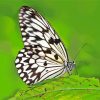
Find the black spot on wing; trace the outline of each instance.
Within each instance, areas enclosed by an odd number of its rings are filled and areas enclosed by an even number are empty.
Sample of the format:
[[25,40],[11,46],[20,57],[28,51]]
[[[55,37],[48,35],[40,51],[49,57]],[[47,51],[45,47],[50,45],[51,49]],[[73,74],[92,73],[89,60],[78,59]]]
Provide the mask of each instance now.
[[24,34],[26,35],[22,35],[22,37],[25,37],[27,39],[30,37],[29,34]]
[[35,48],[40,47],[41,49],[41,46],[37,44],[33,46]]
[[41,50],[35,49],[36,53],[38,54],[40,51]]
[[29,9],[31,8],[27,6],[24,6],[20,8],[24,11],[30,10]]
[[45,27],[48,29],[43,29],[43,35],[46,31],[47,34],[49,31],[48,27]]
[[34,52],[28,52],[27,55],[31,57],[30,58],[34,55]]
[[29,63],[30,58],[27,59],[23,61]]
[[[16,60],[18,58],[20,62],[22,59],[22,57],[17,57]],[[19,53],[17,54],[20,54],[20,50]],[[18,61],[18,63],[19,63],[19,62]]]
[[53,39],[52,36],[49,40],[50,45],[51,44],[55,44],[53,43],[57,44],[61,42],[61,40],[59,39]]
[[58,60],[58,55],[56,55],[58,54],[54,55],[55,59]]
[[44,53],[46,53],[51,54],[51,50],[49,49],[45,50]]
[[37,29],[32,27],[34,31],[34,32],[38,32],[40,30]]
[[31,78],[36,75],[35,73],[37,69],[38,68],[32,68],[32,70],[33,74],[29,77]]
[[24,73],[24,78],[25,76],[28,80],[28,76],[26,72],[22,72]]
[[55,39],[55,44],[57,44],[61,42],[61,40],[59,39]]
[[[24,23],[23,26],[20,27],[25,30],[27,29],[27,27]],[[24,32],[23,30],[22,32]]]
[[50,44],[54,44],[54,39],[51,37],[49,40],[49,42]]
[[28,16],[31,18],[35,18],[36,20],[35,14],[36,13],[32,11],[32,13]]
[[40,79],[41,73],[40,71],[37,75],[37,81],[41,80]]
[[34,45],[34,48],[37,48],[38,46],[39,45]]
[[35,37],[37,41],[39,41],[43,39],[41,38],[40,37],[36,35]]
[[29,64],[29,67],[25,70],[27,71],[31,69],[31,66],[34,64]]
[[44,63],[44,66],[48,65],[47,64],[46,60]]
[[[35,76],[36,75],[37,76],[33,81],[32,79],[31,84],[33,84],[37,78],[37,81],[40,80],[41,72],[35,73],[35,72],[29,77],[31,78]],[[36,71],[38,69],[33,69]]]

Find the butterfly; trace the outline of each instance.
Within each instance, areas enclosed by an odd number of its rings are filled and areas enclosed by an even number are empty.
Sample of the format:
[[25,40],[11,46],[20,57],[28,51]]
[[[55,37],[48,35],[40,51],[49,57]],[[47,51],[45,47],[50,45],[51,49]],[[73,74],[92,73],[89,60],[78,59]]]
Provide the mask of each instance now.
[[16,58],[15,63],[19,75],[24,82],[28,85],[32,85],[42,81],[45,80],[61,76],[62,75],[66,72],[70,74],[72,70],[75,66],[75,64],[74,62],[70,62],[69,60],[67,51],[64,45],[59,37],[56,32],[44,18],[35,10],[30,7],[26,6],[22,6],[20,10],[19,17],[19,22],[22,35],[22,37],[24,44],[24,48],[21,50],[19,52]]

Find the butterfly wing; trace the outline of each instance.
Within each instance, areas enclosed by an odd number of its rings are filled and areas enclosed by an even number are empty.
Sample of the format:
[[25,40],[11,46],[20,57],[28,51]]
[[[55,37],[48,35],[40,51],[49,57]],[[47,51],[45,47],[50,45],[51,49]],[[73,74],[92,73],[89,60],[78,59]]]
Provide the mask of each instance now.
[[55,31],[41,15],[31,8],[26,6],[24,6],[20,9],[19,20],[20,26],[22,34],[22,36],[24,44],[24,48],[19,52],[15,62],[16,66],[17,69],[20,76],[26,83],[27,84],[34,84],[43,80],[48,79],[62,75],[64,72],[65,74],[66,69],[64,66],[64,62],[65,60],[68,61],[68,56],[66,52],[66,50],[63,44]]
[[[19,52],[15,62],[16,66],[16,67],[18,70],[18,72],[23,81],[27,84],[30,85],[34,84],[43,80],[44,80],[60,76],[61,75],[64,73],[65,73],[66,69],[65,69],[63,64],[60,63],[53,60],[48,56],[47,55],[43,49],[42,51],[42,47],[38,45],[34,45],[36,46],[33,48],[29,46],[28,46],[24,48]],[[51,54],[52,56],[56,54],[51,50]],[[61,60],[61,58],[58,59]]]
[[37,11],[32,9],[32,8],[25,6],[21,8],[19,16],[20,27],[21,29],[23,41],[25,46],[38,44],[42,46],[43,47],[45,47],[53,49],[57,54],[63,58],[64,61],[65,59],[68,60],[68,56],[66,52],[66,50],[63,44],[55,31],[42,16],[38,13],[37,12]]

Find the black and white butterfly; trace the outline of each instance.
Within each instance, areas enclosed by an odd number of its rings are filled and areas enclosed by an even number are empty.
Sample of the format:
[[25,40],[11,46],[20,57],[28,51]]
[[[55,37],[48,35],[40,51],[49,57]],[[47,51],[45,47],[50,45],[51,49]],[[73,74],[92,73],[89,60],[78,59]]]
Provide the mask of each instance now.
[[19,21],[22,34],[22,36],[24,44],[24,48],[21,50],[19,52],[15,62],[18,73],[24,82],[29,85],[35,84],[39,82],[44,80],[53,78],[58,77],[62,75],[66,72],[71,73],[71,71],[75,66],[74,62],[69,62],[68,55],[66,50],[62,42],[59,37],[55,31],[43,17],[35,10],[30,7],[24,6],[22,7],[21,7],[19,15]]

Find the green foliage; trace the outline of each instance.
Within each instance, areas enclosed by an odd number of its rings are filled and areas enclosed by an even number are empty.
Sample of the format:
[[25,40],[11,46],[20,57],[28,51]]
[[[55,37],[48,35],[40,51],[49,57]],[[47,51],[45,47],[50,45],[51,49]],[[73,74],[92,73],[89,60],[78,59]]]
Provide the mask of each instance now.
[[74,100],[100,100],[100,84],[98,79],[92,78],[88,78],[80,77],[77,75],[73,75],[68,77],[64,77],[48,80],[44,81],[37,84],[32,87],[25,88],[24,90],[20,90],[11,98],[8,100],[69,100],[67,99]]
[[[11,97],[11,95],[21,88],[24,89],[26,86],[21,79],[20,79],[14,64],[15,59],[18,52],[24,46],[22,40],[19,24],[18,17],[18,15],[20,7],[24,5],[29,6],[35,9],[47,19],[57,32],[67,49],[70,59],[75,60],[72,58],[74,58],[76,54],[80,47],[86,43],[85,47],[81,49],[81,51],[78,55],[76,61],[75,61],[79,75],[85,77],[100,77],[100,46],[98,45],[100,42],[100,0],[0,0],[0,63],[0,92],[0,100],[8,100],[7,97]],[[79,90],[75,90],[75,94],[77,91],[77,95],[81,93],[78,93]],[[89,98],[88,94],[85,99]],[[68,88],[68,84],[66,84],[66,88]],[[69,95],[66,95],[65,98],[67,97],[67,99]],[[75,100],[75,96],[74,95],[74,100]],[[93,98],[94,99],[92,95],[91,98]],[[72,80],[71,81],[74,83]],[[16,97],[15,95],[14,98]]]

